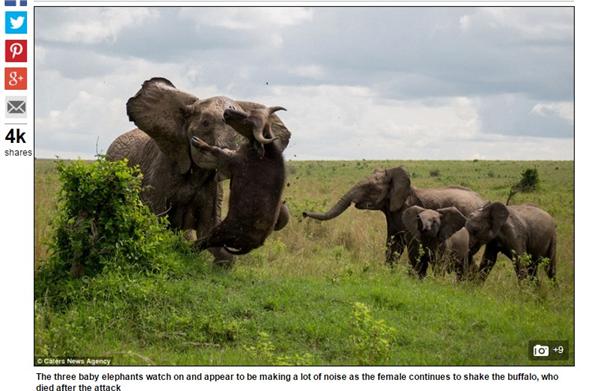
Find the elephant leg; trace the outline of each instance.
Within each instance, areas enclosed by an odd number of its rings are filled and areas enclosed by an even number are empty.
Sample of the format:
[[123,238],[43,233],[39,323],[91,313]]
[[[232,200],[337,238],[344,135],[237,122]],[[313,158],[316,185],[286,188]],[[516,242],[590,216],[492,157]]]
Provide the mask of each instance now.
[[463,277],[468,280],[471,281],[476,278],[476,277],[478,273],[478,265],[474,262],[474,258],[472,254],[469,254],[465,256],[463,263],[463,271],[464,269]]
[[454,270],[456,274],[456,280],[459,281],[463,281],[466,275],[468,279],[469,277],[470,272],[469,261],[468,256],[464,256],[463,259],[459,259],[461,258],[457,256],[453,259]]
[[427,269],[430,261],[430,257],[429,250],[423,247],[419,241],[415,240],[411,240],[408,245],[409,262],[412,268],[412,273],[422,279],[426,276]]
[[479,280],[483,283],[487,278],[497,260],[497,256],[499,251],[497,244],[494,242],[489,242],[486,246],[485,250],[480,263],[479,270]]
[[[222,187],[220,183],[215,180],[206,183],[196,203],[199,207],[196,211],[196,215],[197,219],[196,224],[197,237],[200,242],[195,248],[201,248],[201,243],[209,237],[212,229],[220,223],[220,217],[222,198]],[[228,252],[222,247],[210,247],[208,249],[214,257],[214,263],[221,266],[230,267],[234,261],[233,255]]]
[[467,255],[465,271],[467,275],[467,278],[472,281],[472,280],[476,279],[478,274],[479,266],[476,262],[473,253],[470,253]]
[[193,209],[191,206],[177,206],[175,207],[170,207],[165,213],[167,214],[170,226],[177,230],[182,230],[185,239],[192,242],[197,239],[195,231],[195,219]]
[[461,255],[456,253],[452,253],[449,261],[452,266],[452,271],[456,272],[456,281],[460,282],[465,279],[472,279],[472,273],[470,259],[469,254],[465,254]]
[[537,275],[538,265],[539,259],[535,259],[528,265],[527,266],[527,273],[530,280],[537,280]]
[[505,254],[506,256],[510,258],[512,262],[514,270],[518,280],[520,281],[526,277],[527,272],[522,270],[524,269],[521,267],[521,263],[518,257],[520,256],[516,255],[513,255],[511,259],[510,253],[509,255]]
[[545,270],[548,277],[552,280],[556,282],[556,237],[552,238],[546,257],[550,260],[545,266]]
[[430,262],[432,258],[430,251],[426,249],[424,254],[420,257],[419,261],[417,262],[415,271],[416,271],[419,278],[422,279],[426,276],[428,267]]
[[[536,264],[537,260],[532,256],[528,256],[525,250],[525,246],[520,246],[514,246],[517,248],[512,248],[510,252],[505,249],[503,252],[508,258],[512,260],[515,273],[519,281],[521,281],[525,279],[533,268],[537,268]],[[529,262],[525,264],[524,262]]]
[[430,250],[426,248],[416,239],[411,237],[406,239],[408,243],[407,245],[408,249],[409,261],[413,271],[419,278],[425,278],[427,270],[431,257]]
[[168,218],[170,225],[176,229],[186,229],[184,224],[187,208],[180,206],[175,206],[170,208],[168,212]]
[[456,270],[456,281],[460,282],[463,281],[464,276],[463,273],[463,269],[460,267],[456,267],[455,272]]
[[478,272],[480,267],[475,260],[475,256],[479,251],[481,249],[482,245],[478,243],[469,249],[467,256],[465,269],[465,273],[470,281],[478,278]]
[[188,207],[185,214],[183,214],[182,220],[183,222],[181,226],[184,232],[185,239],[193,242],[197,240],[197,236],[195,231],[196,227],[196,220],[194,211],[192,207]]
[[415,270],[418,263],[422,254],[422,248],[420,244],[417,240],[413,239],[409,240],[407,245],[409,262],[411,267]]
[[425,277],[426,277],[429,261],[424,259],[423,259],[419,262],[418,269],[418,275],[420,279],[423,279]]
[[403,252],[405,245],[405,239],[403,233],[398,233],[394,234],[389,234],[386,243],[386,262],[390,267],[396,264],[400,258]]

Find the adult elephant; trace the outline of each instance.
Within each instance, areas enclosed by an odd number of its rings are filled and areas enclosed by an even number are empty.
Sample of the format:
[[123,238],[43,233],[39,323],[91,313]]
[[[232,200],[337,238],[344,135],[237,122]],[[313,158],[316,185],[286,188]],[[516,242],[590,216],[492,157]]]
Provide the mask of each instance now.
[[[245,112],[262,105],[251,102],[236,101],[226,97],[215,97],[200,99],[193,95],[179,90],[166,78],[156,77],[144,82],[141,89],[126,103],[128,118],[138,127],[121,135],[110,145],[106,155],[109,160],[127,159],[130,166],[139,165],[143,176],[141,197],[154,213],[167,215],[172,228],[185,230],[194,229],[198,237],[204,237],[220,220],[220,209],[222,201],[222,188],[218,180],[225,178],[216,171],[216,161],[212,156],[190,146],[191,139],[195,136],[209,144],[223,148],[236,149],[245,141],[224,121],[223,114],[226,109],[230,109]],[[290,132],[277,116],[273,115],[272,131],[285,149],[289,141]],[[217,263],[230,264],[233,256],[221,247],[210,249]]]
[[[415,271],[420,277],[424,277],[429,263],[428,256],[419,251],[418,241],[410,234],[402,220],[402,214],[408,208],[415,205],[427,209],[440,209],[454,206],[465,216],[486,203],[479,194],[469,189],[462,187],[451,187],[422,189],[412,186],[409,174],[401,167],[387,169],[377,169],[369,176],[349,189],[330,210],[324,213],[304,212],[303,216],[321,220],[327,220],[335,218],[342,213],[353,203],[357,209],[379,210],[385,215],[387,224],[386,257],[386,263],[395,264],[407,245],[409,252],[409,259]],[[476,250],[470,254],[471,259]]]

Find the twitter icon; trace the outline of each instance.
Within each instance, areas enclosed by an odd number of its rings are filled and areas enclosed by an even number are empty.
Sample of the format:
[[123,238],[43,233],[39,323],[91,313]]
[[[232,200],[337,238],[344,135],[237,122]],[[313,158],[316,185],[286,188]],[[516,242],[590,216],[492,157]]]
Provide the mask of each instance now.
[[13,11],[5,13],[5,34],[27,34],[27,12],[23,11]]

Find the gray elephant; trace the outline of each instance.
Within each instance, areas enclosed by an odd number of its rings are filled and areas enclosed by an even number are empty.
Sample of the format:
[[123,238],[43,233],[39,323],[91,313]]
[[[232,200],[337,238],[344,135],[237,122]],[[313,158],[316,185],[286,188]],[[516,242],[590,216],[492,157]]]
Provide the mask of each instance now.
[[[179,90],[167,79],[156,77],[144,82],[140,91],[127,101],[127,114],[138,128],[123,134],[113,141],[107,152],[107,159],[112,160],[127,159],[130,166],[139,165],[143,175],[142,200],[157,214],[166,214],[173,229],[195,230],[199,237],[205,236],[220,220],[220,210],[222,199],[222,189],[218,181],[226,176],[217,173],[215,161],[198,150],[191,148],[190,141],[193,136],[199,137],[208,144],[236,150],[244,140],[224,121],[223,114],[226,109],[245,111],[255,107],[257,103],[236,101],[226,97],[216,97],[201,99]],[[277,116],[273,114],[272,129],[274,134],[280,141],[282,148],[286,147],[290,137],[290,132]],[[212,248],[215,261],[231,262],[232,256],[221,248]]]
[[498,202],[494,202],[485,205],[468,216],[465,226],[470,236],[470,247],[478,248],[485,243],[486,247],[479,268],[479,274],[481,281],[485,281],[496,261],[498,253],[502,253],[512,260],[517,277],[521,280],[528,276],[532,279],[536,279],[538,266],[542,259],[547,258],[545,269],[549,279],[554,279],[556,275],[556,226],[552,217],[545,211],[535,206],[526,204],[507,206]]
[[456,272],[457,280],[461,280],[466,276],[470,277],[473,272],[473,266],[469,258],[469,233],[464,227],[466,220],[465,216],[455,207],[448,207],[435,210],[427,209],[417,206],[413,206],[406,209],[402,215],[402,221],[412,236],[421,246],[423,251],[428,253],[434,269],[442,270],[448,272]]
[[289,219],[288,212],[281,199],[285,180],[285,168],[281,144],[271,133],[271,118],[274,112],[285,109],[280,107],[268,108],[263,106],[254,109],[248,113],[227,109],[224,113],[225,121],[241,134],[251,141],[235,151],[209,145],[195,135],[192,139],[193,147],[212,156],[216,160],[218,169],[229,174],[231,178],[228,214],[224,220],[212,230],[208,236],[197,241],[195,247],[199,250],[214,247],[223,247],[229,252],[235,254],[244,254],[261,246],[273,230],[278,230],[284,227]]
[[327,220],[337,217],[353,203],[357,209],[380,210],[385,216],[387,224],[386,263],[395,264],[408,243],[409,259],[415,271],[421,277],[425,277],[428,261],[426,256],[419,256],[418,246],[411,244],[410,235],[402,221],[402,214],[406,208],[415,205],[430,209],[437,209],[454,206],[465,216],[486,203],[480,195],[469,189],[461,187],[455,187],[420,189],[412,186],[409,174],[401,167],[387,169],[377,169],[368,177],[355,185],[341,197],[339,201],[328,211],[324,213],[319,213],[304,211],[303,216],[321,220]]

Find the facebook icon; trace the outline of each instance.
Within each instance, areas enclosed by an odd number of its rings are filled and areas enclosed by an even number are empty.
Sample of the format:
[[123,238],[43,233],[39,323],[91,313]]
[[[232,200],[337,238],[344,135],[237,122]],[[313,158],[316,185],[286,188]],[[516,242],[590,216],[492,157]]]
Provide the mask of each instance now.
[[[5,6],[15,6],[17,5],[17,1],[15,0],[5,0]],[[19,0],[19,5],[22,6],[27,6],[27,0]]]

